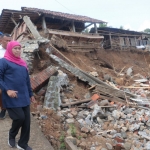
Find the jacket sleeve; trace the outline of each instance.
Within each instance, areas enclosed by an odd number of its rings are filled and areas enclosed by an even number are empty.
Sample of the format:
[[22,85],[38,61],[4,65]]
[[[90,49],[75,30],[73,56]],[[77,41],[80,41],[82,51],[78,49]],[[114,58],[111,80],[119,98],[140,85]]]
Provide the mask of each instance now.
[[1,59],[0,60],[0,89],[1,87],[2,91],[6,91],[9,90],[5,82],[4,83],[4,78],[5,72],[7,69],[7,65],[3,58]]
[[34,96],[33,95],[32,88],[31,87],[29,75],[27,70],[27,83],[29,94],[30,97]]

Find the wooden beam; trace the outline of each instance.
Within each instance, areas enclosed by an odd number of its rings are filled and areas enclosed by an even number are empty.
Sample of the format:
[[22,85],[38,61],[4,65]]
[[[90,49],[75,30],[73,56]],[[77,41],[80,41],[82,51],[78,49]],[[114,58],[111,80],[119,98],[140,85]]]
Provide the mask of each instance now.
[[61,107],[65,108],[63,107],[69,107],[75,105],[79,105],[83,103],[86,103],[91,101],[91,99],[84,99],[86,100],[81,100],[76,102],[72,102],[65,104],[61,104]]
[[111,33],[109,33],[109,34],[110,46],[112,46],[111,35]]
[[47,29],[45,18],[45,16],[43,16],[42,19],[42,29],[45,30]]
[[17,24],[15,20],[13,20],[15,19],[11,17],[11,21],[15,24],[16,27],[17,25]]
[[96,23],[94,23],[95,33],[98,33]]
[[35,39],[40,38],[41,37],[39,33],[36,29],[32,22],[28,16],[24,16],[23,19],[29,29],[33,35]]
[[72,23],[72,28],[73,32],[77,32],[75,30],[75,25],[73,20]]

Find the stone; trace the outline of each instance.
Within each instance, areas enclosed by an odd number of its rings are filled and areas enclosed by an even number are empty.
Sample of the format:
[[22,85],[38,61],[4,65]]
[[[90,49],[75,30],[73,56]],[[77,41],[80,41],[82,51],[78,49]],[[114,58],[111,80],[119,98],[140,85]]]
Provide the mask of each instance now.
[[140,126],[140,131],[142,131],[147,127],[144,126]]
[[108,100],[103,100],[101,101],[100,101],[99,105],[101,106],[105,106],[109,104]]
[[127,137],[127,133],[125,132],[121,132],[121,134],[122,138],[126,139]]
[[73,118],[73,115],[70,113],[69,112],[67,116],[70,118]]
[[129,108],[126,108],[123,112],[126,114],[132,114],[133,110]]
[[72,113],[71,114],[75,117],[77,116],[78,112],[74,110],[70,112]]
[[71,137],[66,137],[65,139],[65,143],[67,150],[77,150],[78,149],[76,145],[77,142],[75,138]]
[[98,73],[93,71],[94,72],[90,72],[89,74],[95,76],[93,77],[98,77]]
[[91,129],[90,132],[93,136],[96,135],[96,131],[93,129]]
[[130,150],[132,144],[128,142],[125,142],[124,145],[125,150]]
[[89,132],[89,128],[83,127],[81,129],[82,132],[87,133]]
[[104,81],[107,81],[105,80],[112,82],[113,79],[112,78],[109,74],[104,74],[103,79],[104,77]]
[[74,123],[74,119],[73,118],[71,119],[66,119],[66,122],[69,124]]
[[149,150],[150,148],[150,141],[148,141],[145,146],[144,149]]
[[134,131],[139,129],[140,127],[140,125],[138,124],[133,124],[129,126],[129,131]]
[[108,117],[108,121],[113,121],[115,119],[113,117],[109,115]]
[[97,146],[96,145],[95,150],[101,150],[102,148],[102,146]]
[[108,149],[108,150],[112,150],[113,148],[113,147],[110,143],[106,143],[106,145]]
[[91,96],[89,92],[85,94],[84,97],[85,99],[89,99]]
[[117,131],[115,130],[111,130],[110,134],[113,135],[117,133]]
[[87,138],[87,134],[85,133],[80,133],[82,138]]
[[79,145],[82,149],[86,149],[86,144],[87,146],[86,142],[81,142]]
[[112,113],[112,115],[115,119],[119,119],[121,115],[120,111],[116,110],[115,109]]
[[97,116],[97,120],[99,124],[103,124],[104,123],[103,120],[98,117]]
[[71,141],[74,145],[77,145],[77,139],[71,136],[67,136],[69,137],[66,137],[66,139]]
[[127,127],[122,127],[122,132],[125,132],[129,129]]

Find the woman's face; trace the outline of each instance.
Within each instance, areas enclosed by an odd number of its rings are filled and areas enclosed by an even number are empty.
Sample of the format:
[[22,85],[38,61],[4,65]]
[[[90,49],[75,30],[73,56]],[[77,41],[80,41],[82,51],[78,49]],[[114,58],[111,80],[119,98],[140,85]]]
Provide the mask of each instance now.
[[13,46],[12,53],[13,53],[15,57],[20,57],[21,53],[21,47],[19,46],[15,46],[14,48]]

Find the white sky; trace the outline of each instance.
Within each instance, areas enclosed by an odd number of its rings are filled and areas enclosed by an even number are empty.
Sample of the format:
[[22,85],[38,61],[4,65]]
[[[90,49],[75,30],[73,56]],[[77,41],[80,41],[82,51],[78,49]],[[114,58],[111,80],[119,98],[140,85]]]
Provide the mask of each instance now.
[[62,12],[73,14],[88,16],[90,17],[108,22],[108,26],[118,28],[122,26],[126,29],[128,29],[138,31],[142,31],[147,28],[150,28],[150,6],[149,4],[150,0],[0,0],[0,11],[1,13],[3,9],[6,9],[21,10],[21,7],[30,7],[43,9]]

